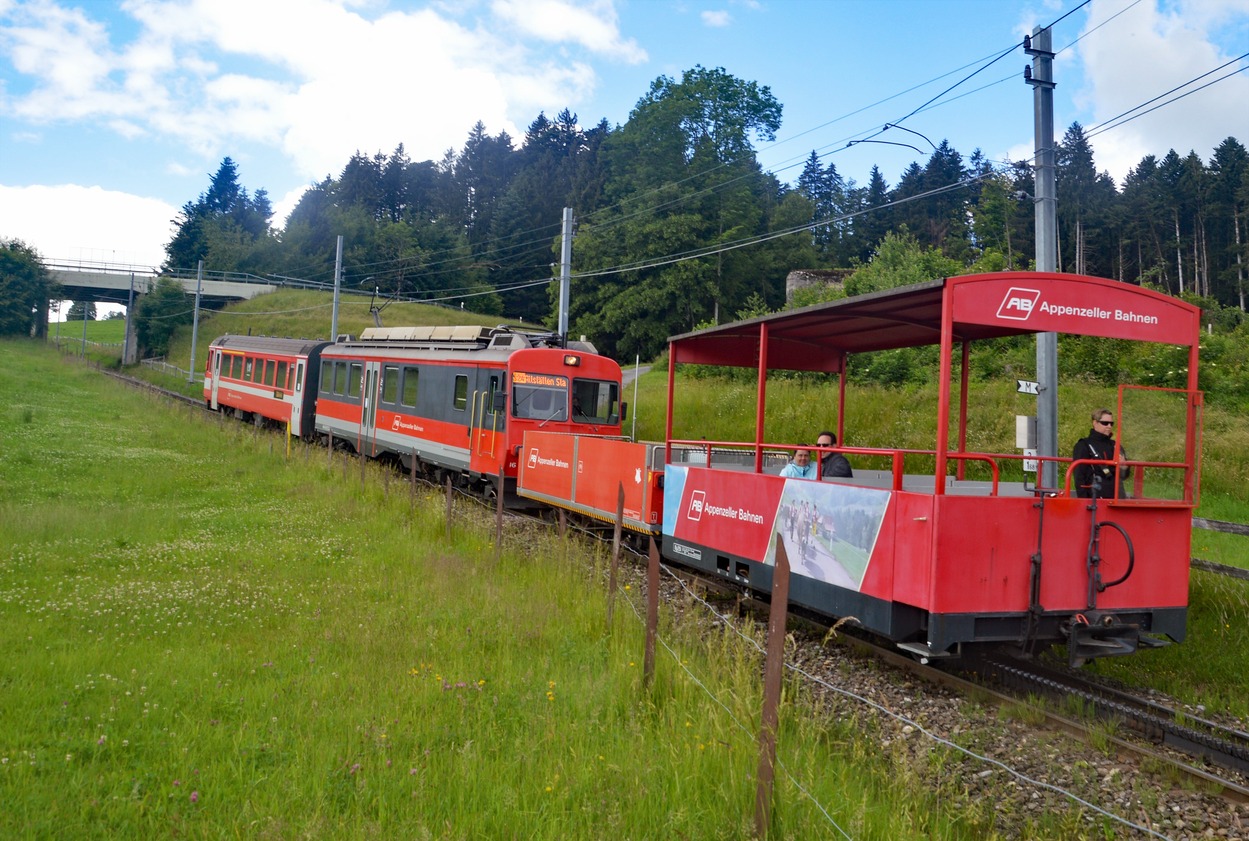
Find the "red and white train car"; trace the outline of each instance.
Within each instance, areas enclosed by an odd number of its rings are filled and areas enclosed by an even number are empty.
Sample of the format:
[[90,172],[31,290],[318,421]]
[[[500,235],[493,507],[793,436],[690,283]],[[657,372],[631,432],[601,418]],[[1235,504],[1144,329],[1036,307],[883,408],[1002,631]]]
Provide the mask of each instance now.
[[252,420],[259,424],[267,420],[279,425],[289,425],[291,435],[310,437],[315,421],[316,379],[322,349],[331,344],[323,340],[316,340],[226,335],[217,339],[210,345],[204,379],[204,396],[207,404],[213,411],[226,411],[243,420]]
[[322,350],[316,432],[343,442],[366,456],[394,459],[410,470],[414,460],[425,473],[453,474],[482,489],[503,471],[508,490],[514,487],[519,450],[526,430],[618,436],[625,407],[621,400],[621,372],[616,362],[598,355],[589,343],[571,342],[563,348],[549,335],[475,326],[375,328],[364,331],[359,339],[344,341]]
[[[1017,646],[1030,651],[1065,642],[1073,661],[1129,652],[1185,637],[1193,510],[1198,500],[1202,395],[1196,388],[1201,310],[1181,300],[1128,284],[1090,277],[1052,273],[997,273],[950,278],[831,302],[677,336],[670,340],[668,410],[662,495],[662,553],[668,559],[760,592],[770,592],[778,544],[783,543],[791,565],[790,598],[796,606],[827,617],[848,617],[920,656],[960,655],[981,646]],[[1123,383],[1105,402],[1113,407],[1124,449],[1100,464],[1133,470],[1125,495],[1102,499],[1079,498],[1071,477],[1080,464],[1063,455],[978,451],[968,442],[993,438],[971,421],[970,347],[973,343],[1044,332],[1158,343],[1186,371],[1181,388]],[[939,403],[932,444],[921,450],[855,445],[869,436],[844,426],[847,358],[852,354],[918,346],[939,348]],[[855,464],[853,478],[797,479],[776,475],[797,442],[767,443],[767,373],[776,369],[837,374],[840,386],[837,404],[810,405],[811,439],[825,425],[836,428],[841,451]],[[675,367],[684,363],[751,368],[758,372],[755,439],[741,443],[674,439]],[[635,477],[637,457],[608,442],[606,455],[583,466],[612,488]],[[1087,433],[1092,406],[1064,406],[1066,448]],[[1053,487],[1037,486],[1024,460],[1055,464]],[[1013,430],[1017,418],[986,418],[981,409],[974,422]],[[542,469],[526,472],[526,484],[539,482]]]

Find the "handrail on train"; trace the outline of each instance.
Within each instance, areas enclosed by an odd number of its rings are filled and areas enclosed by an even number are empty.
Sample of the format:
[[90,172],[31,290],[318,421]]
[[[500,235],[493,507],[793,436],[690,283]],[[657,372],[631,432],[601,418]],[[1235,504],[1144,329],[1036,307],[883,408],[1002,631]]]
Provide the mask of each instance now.
[[[726,466],[728,452],[757,457],[749,463],[742,461],[740,467],[749,467],[749,472],[759,472],[754,465],[763,462],[763,456],[788,457],[795,449],[806,449],[819,455],[835,452],[850,456],[885,457],[889,459],[893,490],[903,490],[905,457],[910,456],[936,456],[935,450],[869,448],[865,447],[823,447],[795,444],[756,444],[752,442],[719,441],[702,439],[690,440],[673,439],[669,443],[673,449],[699,453],[704,461],[699,466],[713,468]],[[1073,471],[1081,464],[1116,464],[1113,460],[1073,460],[1067,457],[1049,457],[1011,453],[998,454],[947,452],[946,457],[953,461],[985,463],[990,471],[988,496],[1001,495],[1001,461],[1048,461],[1067,466],[1061,487],[1056,489],[1034,489],[1039,493],[1067,497],[1074,496]],[[1178,462],[1123,460],[1117,464],[1134,468],[1133,498],[1141,500],[1146,469],[1186,470],[1188,465]],[[1174,500],[1149,498],[1149,503],[1159,505],[1189,505],[1191,500]],[[815,481],[826,481],[817,473]]]

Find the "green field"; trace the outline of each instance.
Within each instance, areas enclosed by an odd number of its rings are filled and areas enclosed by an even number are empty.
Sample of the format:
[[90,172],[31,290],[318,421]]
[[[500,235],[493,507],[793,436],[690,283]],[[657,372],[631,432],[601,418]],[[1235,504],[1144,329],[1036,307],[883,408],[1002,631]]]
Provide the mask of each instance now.
[[[643,636],[634,589],[625,593],[607,630],[602,549],[560,542],[546,528],[510,524],[500,560],[495,559],[492,521],[470,505],[459,505],[447,540],[441,495],[416,495],[392,475],[298,446],[288,459],[280,439],[139,393],[33,343],[1,343],[0,383],[0,804],[0,836],[32,838],[246,837],[251,838],[744,838],[752,835],[760,663],[754,649],[733,635],[706,636],[665,619],[655,685],[642,686]],[[809,691],[791,683],[783,707],[774,837],[836,837],[831,821],[860,839],[995,837],[992,804],[961,802],[955,784],[915,785],[920,769],[905,754],[881,756],[870,727],[809,714]],[[1052,837],[1080,824],[1075,812],[1054,814],[1027,837]]]

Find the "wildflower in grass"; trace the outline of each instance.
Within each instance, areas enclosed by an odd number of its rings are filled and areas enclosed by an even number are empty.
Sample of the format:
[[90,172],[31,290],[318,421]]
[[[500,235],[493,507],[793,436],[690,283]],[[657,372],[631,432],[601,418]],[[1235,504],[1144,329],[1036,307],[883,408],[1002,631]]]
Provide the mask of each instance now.
[[73,758],[72,754],[67,753],[65,759],[66,762],[71,762]]
[[199,796],[198,791],[192,791],[189,796],[190,803],[195,803],[199,801]]

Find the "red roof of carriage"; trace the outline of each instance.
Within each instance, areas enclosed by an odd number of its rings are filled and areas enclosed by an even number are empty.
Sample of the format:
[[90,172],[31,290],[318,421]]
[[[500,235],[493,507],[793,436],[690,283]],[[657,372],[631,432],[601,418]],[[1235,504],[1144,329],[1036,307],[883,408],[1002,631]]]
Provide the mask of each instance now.
[[[670,337],[670,350],[676,362],[756,368],[761,327],[766,326],[768,369],[839,372],[844,355],[888,349],[940,344],[943,306],[946,294],[955,284],[996,283],[995,290],[1016,284],[1046,289],[1046,284],[1077,282],[1087,289],[1090,302],[1121,300],[1147,305],[1167,323],[1166,336],[1154,336],[1134,323],[1116,323],[1111,319],[1068,318],[1073,332],[1155,341],[1175,341],[1190,345],[1196,339],[1200,310],[1188,303],[1138,287],[1107,280],[1067,274],[1014,272],[949,278],[852,297]],[[1054,330],[1054,318],[1045,323],[1036,318],[985,317],[982,311],[972,319],[953,319],[953,341],[971,341]],[[996,298],[987,311],[1000,307]]]

